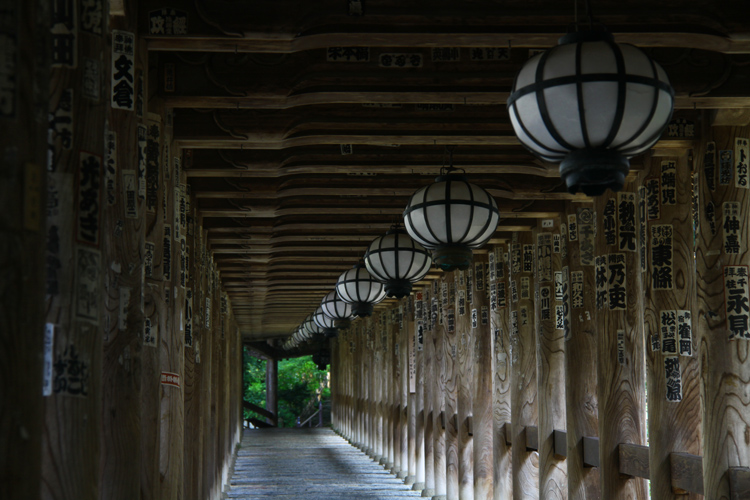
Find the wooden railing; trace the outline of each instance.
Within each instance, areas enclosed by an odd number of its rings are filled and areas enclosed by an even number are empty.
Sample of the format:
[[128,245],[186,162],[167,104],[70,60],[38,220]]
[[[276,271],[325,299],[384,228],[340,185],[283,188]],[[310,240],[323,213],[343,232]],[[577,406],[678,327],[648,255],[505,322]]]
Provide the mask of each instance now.
[[251,411],[269,419],[271,422],[270,424],[259,419],[252,418],[246,419],[249,421],[256,427],[273,427],[278,426],[278,416],[264,408],[258,406],[252,403],[243,400],[243,408],[249,411]]

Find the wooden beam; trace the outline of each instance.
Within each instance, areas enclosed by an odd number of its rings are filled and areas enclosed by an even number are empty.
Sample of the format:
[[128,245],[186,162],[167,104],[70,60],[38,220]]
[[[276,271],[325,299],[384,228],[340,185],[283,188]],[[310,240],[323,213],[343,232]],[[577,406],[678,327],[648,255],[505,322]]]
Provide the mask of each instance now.
[[750,468],[744,467],[729,467],[729,480],[731,496],[731,500],[744,500],[750,497]]
[[585,467],[599,467],[600,460],[599,453],[599,437],[591,437],[585,436],[582,438],[583,450],[583,463]]
[[692,493],[704,494],[703,481],[703,460],[701,456],[684,453],[674,452],[670,454],[671,482],[673,492],[678,495]]
[[649,450],[648,446],[639,445],[635,444],[621,443],[618,448],[619,452],[619,470],[620,474],[649,479]]

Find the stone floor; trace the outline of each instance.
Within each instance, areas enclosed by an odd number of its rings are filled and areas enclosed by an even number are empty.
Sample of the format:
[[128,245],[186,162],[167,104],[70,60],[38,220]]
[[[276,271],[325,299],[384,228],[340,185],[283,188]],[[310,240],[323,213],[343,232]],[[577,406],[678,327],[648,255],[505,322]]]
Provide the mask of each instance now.
[[235,500],[277,499],[316,500],[383,500],[413,498],[420,498],[420,494],[414,491],[359,450],[329,429],[249,429],[245,431],[237,458],[229,489],[225,493],[225,498]]

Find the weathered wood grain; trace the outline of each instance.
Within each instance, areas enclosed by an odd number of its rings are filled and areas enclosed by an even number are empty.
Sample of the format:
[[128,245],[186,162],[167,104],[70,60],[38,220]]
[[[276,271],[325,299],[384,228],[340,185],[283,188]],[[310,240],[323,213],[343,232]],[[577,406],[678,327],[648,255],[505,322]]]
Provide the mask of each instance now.
[[492,375],[493,451],[493,500],[504,500],[512,497],[511,452],[509,446],[512,442],[511,415],[511,350],[509,320],[509,312],[511,308],[510,283],[510,274],[508,246],[495,246],[498,286],[503,285],[505,290],[505,305],[490,313],[490,326],[492,353],[491,371]]
[[[466,293],[467,286],[465,276],[459,271],[455,271],[453,275],[455,294],[453,302],[457,343],[456,355],[457,381],[457,400],[458,464],[459,498],[470,500],[474,499],[474,448],[473,427],[473,411],[475,355],[475,343],[476,331],[472,328],[471,317],[471,308],[467,302]],[[463,310],[460,302],[460,295],[464,293],[464,301]],[[475,259],[475,263],[484,261]]]
[[[704,490],[708,499],[731,499],[729,467],[750,467],[750,449],[747,445],[747,430],[750,423],[749,413],[750,397],[744,389],[750,379],[747,342],[741,339],[731,340],[727,325],[723,276],[723,265],[749,265],[747,224],[740,224],[740,253],[727,254],[724,248],[723,213],[722,203],[739,202],[739,214],[747,215],[749,198],[747,189],[734,187],[734,180],[728,187],[717,183],[713,192],[702,179],[700,229],[697,239],[696,254],[698,302],[697,327],[701,369],[701,399],[703,403],[703,460]],[[704,141],[715,141],[716,151],[733,150],[736,137],[750,137],[750,127],[711,127],[704,131]],[[716,208],[717,234],[712,234],[705,209],[711,202]]]
[[[466,307],[470,322],[469,327],[473,329],[473,380],[471,386],[473,391],[472,412],[472,431],[474,446],[474,478],[474,499],[479,500],[493,500],[494,452],[493,404],[494,400],[493,385],[494,373],[492,367],[494,357],[492,323],[489,317],[490,307],[487,291],[477,291],[475,281],[469,279],[468,273],[464,272],[467,290]],[[487,259],[483,256],[475,256],[475,262],[483,262]],[[472,295],[473,302],[469,301],[468,287],[473,287]],[[476,327],[472,324],[474,311],[477,315]],[[487,316],[483,316],[483,309],[486,308]],[[497,253],[491,248],[488,251]]]
[[[646,482],[639,478],[626,478],[621,476],[618,460],[618,446],[622,443],[645,444],[645,385],[642,294],[640,263],[637,253],[625,252],[626,280],[626,310],[609,310],[608,301],[605,309],[590,311],[596,315],[597,344],[597,388],[599,416],[601,498],[643,498],[647,495]],[[605,236],[603,217],[605,206],[613,193],[595,199],[594,204],[596,215],[596,256],[606,256],[619,252],[619,245],[608,245]],[[618,361],[618,331],[622,331],[624,344],[622,364]],[[636,187],[627,183],[623,191],[633,191]]]
[[[677,497],[697,500],[700,496],[694,491],[687,493],[673,488],[671,457],[674,452],[701,455],[700,374],[698,344],[691,339],[691,356],[679,356],[681,383],[681,402],[668,401],[663,352],[652,350],[650,341],[646,350],[648,387],[650,490],[652,499],[672,500]],[[677,205],[662,204],[660,208],[661,216],[659,220],[650,221],[646,234],[650,242],[652,225],[672,224],[673,233],[672,260],[675,287],[671,290],[654,290],[651,285],[653,278],[652,257],[649,253],[647,269],[644,275],[645,302],[644,315],[645,338],[661,337],[661,311],[688,310],[692,315],[696,308],[696,281],[692,211],[687,209],[690,205],[693,192],[692,175],[688,161],[689,151],[678,157],[651,157],[651,167],[646,176],[661,178],[662,161],[674,161],[677,165],[675,180]],[[691,330],[695,331],[694,322],[690,319]]]
[[[568,499],[573,500],[598,500],[600,496],[600,475],[598,470],[587,464],[599,459],[598,440],[592,454],[587,454],[587,438],[598,436],[597,362],[595,307],[594,295],[595,289],[593,266],[581,266],[580,254],[579,223],[577,209],[580,205],[569,203],[566,208],[564,219],[561,223],[567,225],[570,217],[576,222],[571,226],[567,226],[562,233],[561,242],[567,253],[568,279],[568,291],[567,306],[569,310],[570,332],[565,342],[566,439],[567,445]],[[583,302],[573,307],[572,273],[582,273],[581,293]],[[575,240],[570,239],[570,230],[575,232]]]
[[435,281],[432,290],[432,300],[436,311],[433,315],[433,336],[435,365],[434,369],[433,406],[432,410],[433,420],[433,433],[434,443],[433,447],[435,486],[434,496],[443,497],[447,494],[447,446],[446,415],[447,405],[446,401],[450,360],[447,359],[451,353],[447,350],[447,337],[444,327],[441,323],[441,292],[442,284],[448,278],[444,274],[439,281]]
[[436,382],[439,376],[439,369],[438,358],[443,356],[436,352],[436,333],[433,327],[431,307],[433,299],[432,286],[427,285],[422,288],[424,305],[423,310],[424,333],[423,360],[424,410],[424,450],[425,472],[425,484],[422,494],[426,497],[430,497],[436,494],[436,467],[437,461],[436,452],[438,431],[435,426],[436,398],[435,394],[437,389]]
[[[528,427],[536,427],[538,420],[536,345],[533,296],[534,284],[533,262],[524,271],[523,245],[533,246],[534,241],[530,233],[519,233],[513,237],[512,245],[520,245],[517,256],[520,260],[520,271],[511,269],[510,279],[514,281],[518,290],[518,299],[515,303],[511,300],[510,340],[511,362],[511,411],[512,443],[511,447],[513,487],[513,500],[539,497],[539,457],[536,451],[527,451]],[[521,298],[521,279],[529,279],[529,298]],[[511,254],[516,250],[512,246]]]
[[703,461],[702,457],[685,453],[673,452],[670,456],[671,480],[672,488],[683,495],[691,493],[702,495],[704,494],[703,481]]
[[619,473],[628,476],[648,479],[650,474],[649,459],[649,447],[641,445],[623,443],[618,446],[619,466]]

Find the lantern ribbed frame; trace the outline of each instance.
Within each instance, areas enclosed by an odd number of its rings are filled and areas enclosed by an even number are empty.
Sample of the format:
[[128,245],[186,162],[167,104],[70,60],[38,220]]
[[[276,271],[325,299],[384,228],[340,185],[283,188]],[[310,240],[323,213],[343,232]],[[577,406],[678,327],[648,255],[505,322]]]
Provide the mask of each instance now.
[[367,269],[364,263],[359,263],[352,268],[344,272],[339,278],[336,285],[336,292],[342,301],[352,304],[352,312],[355,316],[362,317],[366,317],[372,314],[373,306],[383,300],[386,296],[386,294],[383,283],[374,278]]
[[314,313],[311,313],[306,317],[301,326],[304,333],[306,333],[306,339],[313,339],[323,334],[322,328],[318,324],[314,322]]
[[313,314],[313,320],[316,325],[320,328],[322,334],[330,338],[335,337],[337,333],[337,329],[335,325],[334,320],[326,314],[320,305]]
[[340,299],[335,290],[328,293],[321,301],[321,307],[324,313],[325,314],[332,319],[336,328],[348,328],[353,317],[352,305]]
[[488,192],[476,185],[468,182],[466,176],[450,172],[437,178],[433,184],[423,187],[413,194],[403,214],[406,231],[417,242],[429,249],[433,249],[432,256],[436,265],[447,271],[455,269],[468,269],[472,260],[472,249],[480,248],[492,237],[499,221],[499,212],[496,202]]
[[640,49],[632,45],[615,43],[612,35],[606,32],[575,32],[561,38],[559,45],[528,60],[517,76],[507,103],[512,125],[520,142],[541,159],[560,164],[560,172],[571,193],[582,189],[586,194],[599,195],[607,188],[619,191],[629,168],[629,158],[644,152],[656,143],[671,118],[674,102],[674,92],[664,69]]
[[412,284],[422,279],[429,271],[432,261],[429,251],[420,244],[411,239],[404,229],[399,227],[394,227],[383,236],[376,238],[370,245],[364,257],[365,265],[370,274],[385,284],[385,291],[388,296],[400,298],[407,296],[411,292]]

